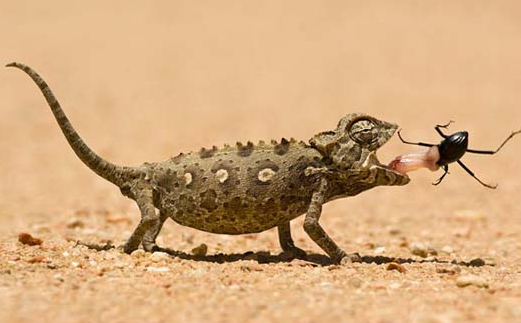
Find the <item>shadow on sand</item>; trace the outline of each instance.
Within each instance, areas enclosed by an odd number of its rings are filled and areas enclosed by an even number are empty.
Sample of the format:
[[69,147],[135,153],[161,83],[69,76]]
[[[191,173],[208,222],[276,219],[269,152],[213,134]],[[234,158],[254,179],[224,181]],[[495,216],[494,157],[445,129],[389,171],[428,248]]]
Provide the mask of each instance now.
[[[281,263],[290,262],[295,259],[299,259],[307,262],[312,266],[328,266],[336,264],[329,257],[321,254],[309,254],[305,257],[301,258],[294,258],[291,254],[283,252],[277,255],[271,255],[269,251],[254,252],[250,251],[243,253],[204,255],[205,256],[191,254],[166,248],[160,248],[158,251],[167,253],[173,257],[188,260],[218,263],[227,263],[245,260],[252,260],[262,264],[269,263]],[[471,267],[494,266],[494,264],[486,263],[482,258],[476,258],[469,261],[447,260],[442,260],[435,258],[419,259],[382,256],[377,256],[361,255],[361,263],[376,264],[397,263],[401,264],[410,263],[428,263],[451,264],[462,266]],[[101,245],[85,243],[78,241],[77,244],[99,251],[112,249],[117,247],[110,244]]]

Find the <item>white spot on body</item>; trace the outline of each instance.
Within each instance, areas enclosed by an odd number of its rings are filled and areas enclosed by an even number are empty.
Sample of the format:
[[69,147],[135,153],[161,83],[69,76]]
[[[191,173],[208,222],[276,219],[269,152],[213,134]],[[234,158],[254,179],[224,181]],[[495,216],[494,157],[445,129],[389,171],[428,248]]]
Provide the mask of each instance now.
[[259,181],[264,182],[270,181],[276,173],[275,171],[274,171],[270,168],[266,168],[259,171],[258,176]]
[[220,183],[224,183],[228,178],[228,171],[224,169],[219,169],[216,173],[216,177]]
[[190,173],[185,173],[184,176],[185,180],[185,184],[188,185],[192,182],[192,174]]

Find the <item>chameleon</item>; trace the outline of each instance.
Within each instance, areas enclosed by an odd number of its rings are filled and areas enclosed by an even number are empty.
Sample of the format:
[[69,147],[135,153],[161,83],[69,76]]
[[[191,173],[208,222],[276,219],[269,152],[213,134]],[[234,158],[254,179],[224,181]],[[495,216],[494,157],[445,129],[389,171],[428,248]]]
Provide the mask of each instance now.
[[101,177],[117,186],[123,195],[135,201],[141,213],[141,218],[135,229],[122,248],[124,252],[131,253],[140,247],[149,252],[162,249],[156,243],[156,238],[168,217],[181,225],[216,234],[236,235],[262,232],[277,227],[281,249],[295,257],[306,257],[306,252],[295,245],[290,232],[290,221],[305,214],[303,229],[309,236],[334,262],[339,263],[343,260],[360,261],[358,253],[346,253],[332,240],[319,223],[323,204],[334,200],[355,195],[378,186],[401,186],[411,182],[407,175],[379,162],[376,153],[394,134],[398,126],[363,113],[350,113],[341,118],[334,130],[321,132],[313,136],[307,143],[293,139],[276,141],[228,145],[219,148],[215,146],[179,155],[160,162],[147,162],[135,167],[116,165],[104,159],[87,146],[70,122],[47,83],[29,66],[15,62],[6,66],[20,69],[30,76],[41,91],[66,139],[74,152],[84,164]]

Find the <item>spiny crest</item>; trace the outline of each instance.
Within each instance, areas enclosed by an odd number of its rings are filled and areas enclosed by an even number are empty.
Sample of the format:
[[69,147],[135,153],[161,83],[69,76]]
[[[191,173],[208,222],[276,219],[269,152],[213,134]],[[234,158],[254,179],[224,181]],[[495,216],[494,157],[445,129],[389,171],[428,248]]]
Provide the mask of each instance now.
[[215,146],[211,146],[213,147],[211,149],[201,148],[200,153],[199,153],[201,158],[208,158],[213,156],[218,150],[219,149]]
[[[261,140],[255,145],[253,142],[249,141],[245,144],[238,142],[233,147],[229,144],[225,144],[220,148],[216,146],[212,146],[211,148],[201,148],[199,152],[197,153],[199,157],[203,159],[212,157],[221,152],[226,152],[231,153],[236,152],[238,156],[245,157],[249,156],[257,149],[273,149],[274,153],[278,155],[283,155],[287,153],[292,145],[298,144],[298,145],[303,147],[307,145],[302,141],[298,141],[293,138],[289,140],[285,138],[281,138],[280,142],[272,139],[269,145],[265,141]],[[176,164],[179,164],[187,155],[182,153],[170,159]],[[194,153],[189,153],[188,155],[192,155]]]
[[171,158],[172,162],[174,162],[174,164],[178,165],[185,155],[182,152],[180,153],[176,156]]
[[279,155],[283,155],[287,153],[290,147],[291,143],[291,142],[284,138],[282,138],[280,143],[277,143],[275,140],[274,146],[274,150],[275,154]]
[[237,154],[242,157],[246,157],[251,155],[253,152],[254,148],[254,144],[250,141],[248,141],[246,145],[244,145],[240,142],[237,142]]

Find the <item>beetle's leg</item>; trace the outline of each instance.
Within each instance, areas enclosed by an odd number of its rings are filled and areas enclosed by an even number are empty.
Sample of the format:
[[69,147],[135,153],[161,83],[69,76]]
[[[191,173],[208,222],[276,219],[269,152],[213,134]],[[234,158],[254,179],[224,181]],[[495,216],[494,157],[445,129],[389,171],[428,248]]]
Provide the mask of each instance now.
[[498,152],[512,137],[520,133],[521,133],[521,130],[519,130],[511,133],[501,144],[496,150],[479,150],[467,149],[466,151],[471,153],[482,154],[494,154]]
[[444,170],[444,172],[442,176],[435,182],[432,183],[432,185],[437,185],[441,183],[441,182],[448,173],[449,175],[448,169],[448,165],[443,165],[445,166],[442,166]]
[[335,262],[339,263],[344,257],[348,257],[355,261],[361,261],[359,254],[348,254],[339,248],[335,242],[330,238],[318,222],[322,211],[322,205],[325,201],[325,195],[327,187],[327,180],[322,179],[318,190],[313,193],[312,197],[304,222],[304,229],[311,239],[327,253]]
[[434,144],[430,144],[421,142],[417,142],[417,143],[406,141],[402,138],[401,133],[401,129],[397,132],[398,134],[398,136],[401,141],[406,144],[415,145],[429,147],[435,146]]
[[451,119],[447,124],[441,125],[437,125],[436,124],[435,129],[443,138],[447,138],[448,136],[442,132],[440,128],[442,128],[447,129],[450,124],[454,123],[453,119],[452,121]]
[[291,236],[290,222],[289,221],[285,223],[278,226],[278,232],[279,240],[282,250],[291,254],[292,257],[297,258],[305,258],[307,253],[303,250],[295,246],[293,240]]
[[478,178],[474,175],[474,173],[459,160],[458,159],[458,164],[470,175],[480,183],[484,186],[488,188],[494,189],[497,188],[497,184],[495,185],[490,185],[483,182]]

